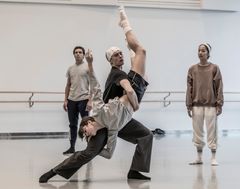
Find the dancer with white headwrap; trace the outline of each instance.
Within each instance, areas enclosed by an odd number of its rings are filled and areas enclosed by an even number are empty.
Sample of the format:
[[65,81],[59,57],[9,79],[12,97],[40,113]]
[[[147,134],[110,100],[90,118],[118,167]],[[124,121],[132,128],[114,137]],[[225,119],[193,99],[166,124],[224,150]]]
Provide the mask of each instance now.
[[189,164],[191,165],[202,164],[202,150],[205,145],[204,138],[204,130],[203,126],[205,121],[207,133],[207,143],[212,152],[211,165],[215,166],[219,164],[216,160],[217,140],[217,116],[222,113],[223,99],[223,86],[221,73],[219,67],[215,64],[208,61],[209,57],[210,57],[211,47],[208,43],[204,43],[199,45],[198,50],[198,56],[200,60],[200,63],[194,65],[189,68],[187,78],[187,84],[186,103],[188,114],[192,119],[193,131],[193,142],[196,147],[197,151],[197,159]]
[[[120,25],[123,29],[128,43],[130,47],[135,53],[135,57],[128,77],[131,82],[126,89],[126,93],[121,97],[114,98],[107,103],[104,103],[100,86],[95,76],[92,63],[93,59],[92,52],[89,50],[86,54],[86,58],[89,67],[90,87],[93,104],[93,115],[82,119],[80,126],[79,135],[90,141],[98,136],[98,132],[101,132],[107,129],[108,134],[107,138],[104,133],[100,139],[100,144],[94,146],[89,143],[85,151],[76,152],[57,166],[41,176],[39,179],[39,183],[44,183],[57,174],[67,179],[71,177],[81,166],[87,163],[97,155],[100,155],[107,158],[111,158],[116,145],[117,132],[131,120],[133,112],[138,110],[140,102],[145,92],[148,83],[143,78],[145,74],[145,69],[146,51],[139,43],[133,33],[124,10],[123,8],[120,8]],[[128,179],[134,179],[149,180],[151,179],[133,170],[128,175]],[[106,143],[106,147],[104,147]]]

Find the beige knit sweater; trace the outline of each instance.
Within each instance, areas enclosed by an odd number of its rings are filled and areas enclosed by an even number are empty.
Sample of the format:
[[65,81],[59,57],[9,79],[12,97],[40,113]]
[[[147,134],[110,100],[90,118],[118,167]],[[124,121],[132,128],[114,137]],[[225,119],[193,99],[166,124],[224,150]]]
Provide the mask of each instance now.
[[196,64],[190,67],[188,71],[187,80],[186,104],[188,110],[191,110],[193,106],[204,106],[217,107],[221,108],[222,107],[224,102],[223,93],[223,85],[221,73],[219,67],[215,64],[211,63],[205,64],[207,65]]

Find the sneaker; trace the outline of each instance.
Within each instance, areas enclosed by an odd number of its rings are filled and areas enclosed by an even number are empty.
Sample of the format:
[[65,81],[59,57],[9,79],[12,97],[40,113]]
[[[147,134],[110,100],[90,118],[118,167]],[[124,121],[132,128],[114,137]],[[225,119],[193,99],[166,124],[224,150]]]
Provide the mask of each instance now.
[[202,160],[196,160],[194,161],[189,163],[189,165],[199,165],[203,164]]
[[211,165],[214,166],[218,166],[218,161],[217,163],[216,159],[212,159],[211,161]]
[[152,132],[155,136],[155,134],[161,135],[165,135],[165,131],[159,128],[154,129],[156,130],[152,130]]
[[71,154],[75,152],[75,149],[70,147],[67,151],[63,152],[63,155]]

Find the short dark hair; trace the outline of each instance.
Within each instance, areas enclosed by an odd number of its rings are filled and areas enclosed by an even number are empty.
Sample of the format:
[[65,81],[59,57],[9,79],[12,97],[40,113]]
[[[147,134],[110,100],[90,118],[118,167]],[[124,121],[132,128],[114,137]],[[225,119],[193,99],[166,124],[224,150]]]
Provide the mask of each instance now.
[[80,123],[80,125],[78,134],[80,138],[84,138],[84,133],[83,128],[86,124],[87,126],[87,122],[90,121],[94,122],[96,120],[91,116],[87,116],[83,117]]
[[85,55],[85,49],[81,46],[78,46],[74,47],[73,51],[73,55],[77,49],[81,49],[84,55]]

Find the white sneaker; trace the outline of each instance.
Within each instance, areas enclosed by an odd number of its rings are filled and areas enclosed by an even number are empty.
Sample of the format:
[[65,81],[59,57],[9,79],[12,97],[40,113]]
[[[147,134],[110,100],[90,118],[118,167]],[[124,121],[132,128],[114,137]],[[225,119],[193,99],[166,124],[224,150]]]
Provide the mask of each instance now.
[[211,161],[211,165],[214,166],[218,166],[218,161],[217,163],[216,159],[212,159]]
[[189,165],[199,165],[203,164],[202,160],[196,160],[194,161],[189,163]]

